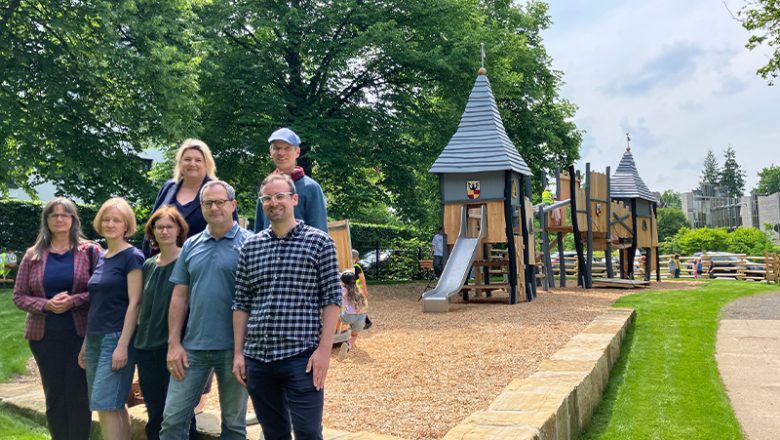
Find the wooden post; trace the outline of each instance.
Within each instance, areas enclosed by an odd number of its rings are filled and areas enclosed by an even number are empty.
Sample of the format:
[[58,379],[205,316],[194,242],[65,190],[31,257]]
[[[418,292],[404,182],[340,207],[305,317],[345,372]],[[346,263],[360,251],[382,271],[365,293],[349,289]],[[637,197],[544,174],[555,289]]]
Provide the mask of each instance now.
[[[566,275],[564,255],[564,246],[563,242],[566,235],[562,232],[558,232],[558,242],[557,246],[559,258],[559,264],[560,268],[559,277],[559,286],[563,288],[566,286]],[[557,197],[560,202],[561,199],[561,187],[560,170],[556,168],[556,187]],[[561,215],[561,224],[565,223],[564,222],[563,215]]]
[[587,253],[585,277],[585,288],[592,288],[592,273],[593,251],[593,224],[591,200],[592,195],[591,190],[591,176],[590,163],[586,162],[586,220],[588,224],[587,234],[587,247],[588,245]]
[[[549,287],[554,287],[554,280],[550,255],[549,242],[549,235],[547,229],[546,215],[544,212],[544,205],[543,202],[539,210],[540,227],[542,231],[542,250],[543,266],[545,269],[545,290]],[[545,189],[547,186],[547,180],[544,171],[541,176],[542,180],[542,185]],[[556,191],[560,191],[557,188]]]
[[512,216],[512,193],[511,189],[512,181],[512,175],[510,170],[505,170],[505,177],[504,200],[504,206],[505,228],[507,240],[508,261],[509,295],[509,304],[517,304],[518,298],[517,286],[518,282],[517,277],[517,261]]
[[577,271],[578,286],[585,287],[583,268],[585,264],[583,252],[583,248],[578,225],[576,195],[576,180],[574,179],[575,173],[574,164],[569,167],[570,178],[571,206],[572,229],[573,227],[574,240],[577,253],[578,268]]
[[521,208],[522,234],[524,246],[523,247],[523,253],[525,265],[526,297],[528,302],[532,301],[536,296],[536,282],[534,274],[534,266],[529,264],[530,258],[530,248],[529,244],[532,237],[529,232],[528,227],[528,220],[525,205],[525,196],[531,196],[531,185],[530,178],[524,175],[520,175],[521,180],[520,184],[524,189],[524,191],[520,191],[521,195]]
[[612,202],[610,186],[611,182],[610,171],[610,167],[607,165],[606,170],[607,201],[606,205],[607,225],[607,235],[605,253],[605,260],[608,279],[614,277],[614,273],[611,256],[612,249],[611,242],[612,221],[611,200]]
[[620,278],[622,279],[626,279],[627,275],[625,269],[625,248],[619,250],[619,260]]
[[628,278],[634,280],[634,262],[638,244],[638,240],[637,235],[638,235],[637,218],[637,202],[636,198],[632,198],[631,201],[632,223],[632,243],[629,254],[627,255],[628,263]]
[[[656,281],[660,283],[660,257],[657,244],[655,248],[656,264]],[[654,225],[653,227],[657,229],[657,203],[652,203],[652,210],[655,222],[651,220],[651,226]],[[655,236],[657,237],[657,230],[655,235],[651,233],[651,247],[652,245],[652,237]]]

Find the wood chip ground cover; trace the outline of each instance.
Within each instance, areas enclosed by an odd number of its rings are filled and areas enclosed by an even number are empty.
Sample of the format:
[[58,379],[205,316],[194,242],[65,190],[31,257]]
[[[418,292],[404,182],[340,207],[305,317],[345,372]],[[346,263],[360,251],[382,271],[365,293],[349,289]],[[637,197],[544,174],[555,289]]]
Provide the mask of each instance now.
[[[418,299],[424,284],[370,285],[369,314],[375,326],[362,334],[346,360],[338,362],[334,351],[326,384],[326,398],[323,424],[328,427],[352,432],[365,431],[417,440],[441,438],[465,417],[476,411],[485,409],[511,380],[530,376],[543,360],[548,358],[604,311],[620,296],[645,290],[594,289],[586,290],[572,288],[541,291],[533,302],[509,306],[505,297],[474,300],[468,304],[454,303],[447,314],[423,314]],[[652,283],[651,289],[682,289],[696,287],[696,282],[672,282]],[[217,383],[207,397],[206,409],[219,410]],[[15,381],[39,381],[35,365],[31,358],[28,374]]]

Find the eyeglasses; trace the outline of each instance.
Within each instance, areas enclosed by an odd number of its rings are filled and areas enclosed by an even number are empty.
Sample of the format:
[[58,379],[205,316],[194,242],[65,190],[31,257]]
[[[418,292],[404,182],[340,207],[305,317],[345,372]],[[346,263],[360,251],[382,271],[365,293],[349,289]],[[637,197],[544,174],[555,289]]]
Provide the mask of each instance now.
[[175,230],[177,226],[175,225],[155,225],[155,231],[162,232],[168,230]]
[[218,208],[223,208],[227,202],[232,201],[228,199],[223,199],[219,200],[201,201],[201,205],[207,209],[213,208],[211,207],[215,205]]
[[278,202],[284,201],[287,197],[291,197],[296,193],[292,192],[279,192],[273,195],[263,195],[258,198],[261,203],[265,204],[269,203],[272,199]]
[[69,214],[64,214],[52,213],[54,214],[49,214],[47,217],[48,219],[53,220],[64,219],[71,218],[71,215]]

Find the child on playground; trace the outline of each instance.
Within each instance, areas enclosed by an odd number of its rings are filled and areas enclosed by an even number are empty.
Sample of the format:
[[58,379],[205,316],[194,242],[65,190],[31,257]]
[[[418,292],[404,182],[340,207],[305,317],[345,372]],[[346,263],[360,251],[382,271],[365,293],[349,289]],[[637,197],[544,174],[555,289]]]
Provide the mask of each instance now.
[[[368,298],[367,284],[364,272],[362,268],[358,262],[359,256],[359,252],[355,249],[351,250],[352,259],[354,270],[356,277],[356,285],[362,292],[365,297]],[[366,314],[365,325],[364,330],[368,330],[372,326],[372,322]]]
[[347,342],[343,343],[339,348],[338,359],[343,360],[356,342],[359,334],[365,327],[368,305],[367,299],[363,293],[356,285],[357,277],[353,271],[344,271],[341,275],[343,311],[340,316],[341,321],[350,327],[351,331],[351,335]]

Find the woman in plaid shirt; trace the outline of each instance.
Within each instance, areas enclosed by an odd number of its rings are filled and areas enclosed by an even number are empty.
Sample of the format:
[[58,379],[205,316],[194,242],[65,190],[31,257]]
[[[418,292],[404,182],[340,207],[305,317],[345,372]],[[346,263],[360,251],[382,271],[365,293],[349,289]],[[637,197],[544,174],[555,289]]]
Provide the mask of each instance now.
[[87,312],[89,305],[87,283],[95,263],[100,255],[100,246],[86,240],[81,233],[81,225],[75,204],[66,198],[56,198],[48,203],[43,209],[38,237],[34,245],[27,250],[20,264],[15,286],[13,300],[17,307],[27,312],[25,334],[41,375],[46,401],[46,415],[49,429],[54,440],[63,439],[77,440],[89,438],[91,418],[87,394],[85,371],[78,366],[77,359],[85,334]]

